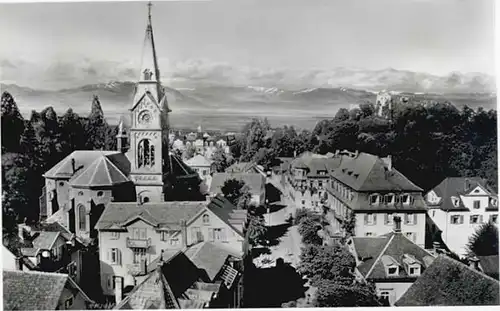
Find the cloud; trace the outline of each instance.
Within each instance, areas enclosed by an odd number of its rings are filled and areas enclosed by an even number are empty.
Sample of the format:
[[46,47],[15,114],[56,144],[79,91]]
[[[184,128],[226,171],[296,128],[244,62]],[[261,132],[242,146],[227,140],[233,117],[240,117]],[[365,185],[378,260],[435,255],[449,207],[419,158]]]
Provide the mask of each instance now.
[[[258,68],[239,66],[234,66],[225,62],[216,62],[205,59],[191,59],[174,63],[166,59],[159,59],[163,82],[168,85],[175,87],[194,87],[201,84],[222,85],[276,87],[294,89],[317,87],[348,87],[374,90],[381,89],[387,89],[425,92],[468,91],[479,92],[495,90],[495,79],[488,75],[477,73],[464,73],[454,72],[447,76],[442,77],[425,73],[420,73],[390,68],[378,70],[366,70],[359,68],[349,68],[341,67],[329,70],[317,69],[304,70],[285,68]],[[87,58],[83,58],[76,61],[60,59],[45,65],[23,61],[4,60],[0,61],[2,72],[2,83],[13,83],[34,88],[51,89],[59,89],[118,80],[134,81],[139,77],[140,64],[130,61],[91,60]]]

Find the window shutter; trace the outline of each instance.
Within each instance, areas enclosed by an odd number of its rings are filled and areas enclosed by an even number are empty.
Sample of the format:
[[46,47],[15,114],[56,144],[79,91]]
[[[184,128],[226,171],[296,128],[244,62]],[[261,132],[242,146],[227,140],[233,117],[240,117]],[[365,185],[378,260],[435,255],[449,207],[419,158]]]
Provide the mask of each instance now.
[[479,223],[483,223],[483,215],[480,215],[479,218]]
[[209,230],[209,237],[210,241],[214,241],[214,230],[211,228],[207,229]]
[[409,223],[409,215],[408,214],[404,214],[404,223],[407,224]]
[[451,215],[450,218],[450,223],[453,224],[453,215]]
[[413,214],[414,221],[413,219],[414,224],[418,224],[417,223],[418,216],[417,218],[418,215],[417,214]]
[[460,224],[463,224],[464,222],[464,216],[462,215],[460,215]]
[[118,265],[121,265],[121,251],[120,249],[116,249],[117,253],[117,261]]
[[373,224],[376,225],[377,221],[377,214],[373,214]]
[[389,215],[387,214],[384,215],[385,221],[384,222],[386,225],[389,224]]
[[226,240],[227,242],[226,234],[226,230],[227,229],[223,228],[221,230],[221,240],[225,242]]
[[108,249],[107,254],[107,261],[109,262],[111,259],[111,249]]
[[368,224],[368,214],[365,214],[364,217],[364,221],[365,225]]

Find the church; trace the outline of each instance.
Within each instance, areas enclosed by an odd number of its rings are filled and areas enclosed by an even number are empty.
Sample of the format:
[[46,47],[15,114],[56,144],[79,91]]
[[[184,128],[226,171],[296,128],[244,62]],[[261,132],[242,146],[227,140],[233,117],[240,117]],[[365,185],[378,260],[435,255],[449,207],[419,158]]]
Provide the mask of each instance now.
[[169,150],[168,134],[169,130],[169,107],[166,93],[161,84],[150,13],[149,13],[141,65],[140,77],[136,85],[132,102],[130,106],[130,128],[126,129],[122,120],[119,125],[116,151],[91,150],[77,150],[66,157],[44,174],[45,183],[40,200],[40,219],[49,222],[58,222],[84,240],[89,241],[97,236],[93,229],[107,204],[111,202],[136,202],[140,204],[150,202],[206,200],[199,192],[200,181],[198,174]]

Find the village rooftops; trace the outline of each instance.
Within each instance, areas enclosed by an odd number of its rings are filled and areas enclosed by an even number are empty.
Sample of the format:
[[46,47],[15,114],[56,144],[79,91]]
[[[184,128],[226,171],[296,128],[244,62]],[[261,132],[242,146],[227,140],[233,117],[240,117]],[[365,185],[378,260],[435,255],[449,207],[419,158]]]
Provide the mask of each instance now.
[[500,287],[498,281],[464,264],[445,255],[439,255],[420,277],[416,280],[396,303],[396,306],[454,306],[461,305],[465,306],[498,305],[500,302],[499,297]]
[[230,173],[260,173],[257,169],[257,164],[254,162],[238,162],[240,163],[235,163],[230,166],[226,168],[225,172]]
[[185,164],[191,167],[207,167],[211,166],[213,162],[209,160],[202,155],[199,154],[185,161]]
[[178,201],[176,202],[148,203],[139,204],[136,202],[112,202],[107,205],[95,227],[98,230],[117,230],[124,229],[127,224],[140,219],[150,224],[155,227],[176,230],[180,230],[181,221],[187,222],[203,209],[208,204],[204,201]]
[[[358,264],[357,269],[365,279],[377,281],[384,280],[391,280],[415,278],[420,274],[421,270],[427,268],[434,258],[434,256],[407,238],[400,232],[392,232],[390,233],[376,237],[352,237],[348,242],[354,249]],[[418,273],[413,273],[409,270],[412,265],[416,265],[417,270],[411,270]]]
[[247,210],[240,209],[236,209],[234,205],[222,195],[218,194],[211,200],[207,207],[211,211],[218,217],[238,233],[243,237],[243,226],[245,225],[247,217]]
[[322,155],[306,152],[299,157],[295,159],[290,162],[290,166],[291,168],[307,170],[307,177],[323,177],[328,178],[331,173],[340,165],[341,159],[340,157],[329,157]]
[[86,302],[92,303],[92,301],[67,274],[52,273],[29,271],[9,271],[3,270],[3,306],[5,310],[56,310],[64,290],[68,287],[80,293]]
[[262,174],[256,173],[214,173],[212,179],[209,192],[214,194],[218,194],[222,193],[221,189],[224,185],[224,183],[228,180],[234,179],[242,181],[249,187],[249,190],[252,195],[260,195],[264,188],[265,182],[265,178]]
[[390,157],[382,159],[374,155],[361,152],[355,156],[342,156],[342,160],[339,166],[334,171],[332,175],[335,179],[351,188],[355,191],[362,192],[367,192],[380,191],[387,192],[391,191],[398,192],[422,192],[423,190],[414,184],[407,178],[393,167],[391,161]]
[[119,184],[128,182],[130,181],[126,175],[106,156],[102,156],[97,159],[82,173],[78,177],[71,180],[70,184],[75,187],[102,187],[111,186]]
[[488,202],[487,210],[491,210],[493,211],[498,210],[498,203],[492,205],[493,201],[497,201],[497,196],[491,188],[487,184],[487,180],[477,177],[448,177],[430,191],[435,193],[439,200],[432,202],[426,202],[432,208],[439,208],[445,211],[470,211],[463,203],[461,196],[475,193],[471,193],[477,188],[480,188],[483,192],[493,197]]
[[235,253],[222,245],[209,242],[201,242],[188,248],[185,252],[186,256],[199,268],[204,270],[207,274],[211,281],[214,281],[216,278],[222,271],[228,257],[231,256],[236,258],[240,258],[240,255]]

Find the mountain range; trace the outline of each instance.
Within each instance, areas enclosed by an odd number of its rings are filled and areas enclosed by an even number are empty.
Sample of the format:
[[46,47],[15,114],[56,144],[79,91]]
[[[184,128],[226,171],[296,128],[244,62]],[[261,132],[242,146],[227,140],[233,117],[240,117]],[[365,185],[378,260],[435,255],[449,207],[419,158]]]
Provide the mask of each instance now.
[[[167,87],[168,99],[172,111],[171,122],[174,127],[187,127],[194,128],[200,125],[207,129],[218,129],[237,130],[254,116],[267,117],[274,125],[290,124],[302,128],[311,129],[318,120],[333,117],[339,108],[351,108],[365,101],[375,102],[377,91],[383,88],[367,83],[366,88],[338,87],[327,86],[291,89],[274,86],[250,85],[237,86],[203,82],[180,84],[178,80],[173,84],[182,85],[175,88]],[[19,86],[15,84],[0,84],[1,91],[8,91],[13,95],[23,115],[28,118],[31,110],[39,111],[48,106],[52,106],[58,114],[62,114],[69,108],[81,115],[87,115],[90,110],[90,104],[94,94],[98,95],[106,117],[110,123],[117,123],[120,118],[128,118],[135,83],[126,81],[114,81],[107,83],[88,84],[80,87],[67,88],[59,90],[42,90]],[[399,88],[386,86],[391,85],[387,75],[383,78],[372,78],[386,81],[385,88],[392,90],[408,92],[425,99],[446,99],[459,107],[466,104],[474,108],[481,106],[486,109],[496,109],[496,93],[485,90],[486,78],[471,74],[467,75],[455,74],[445,80],[433,81],[434,85],[441,84],[448,92],[441,93],[420,92],[421,89],[411,87],[409,81],[416,81],[419,74],[410,74],[400,71],[394,71],[394,77],[391,81],[400,81]],[[465,93],[465,84],[472,86]],[[429,80],[420,80],[420,85]]]

